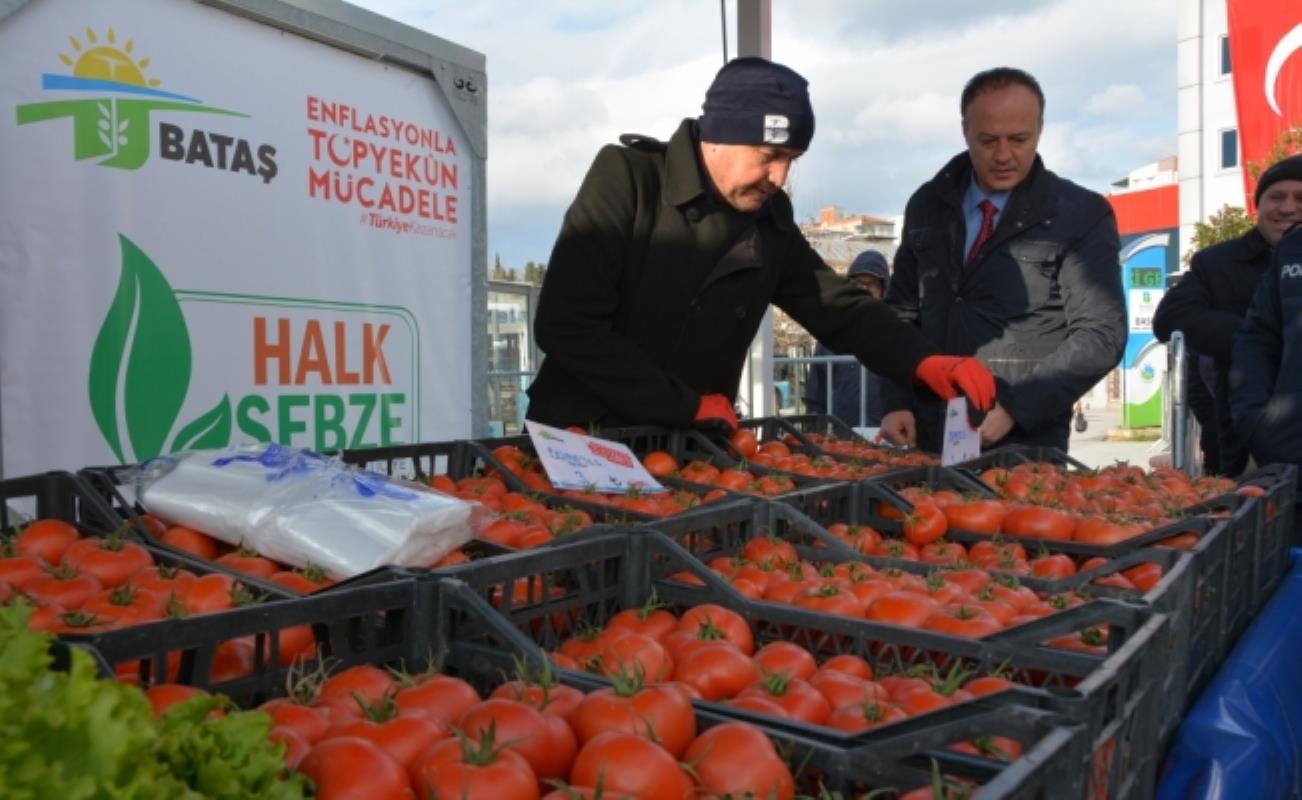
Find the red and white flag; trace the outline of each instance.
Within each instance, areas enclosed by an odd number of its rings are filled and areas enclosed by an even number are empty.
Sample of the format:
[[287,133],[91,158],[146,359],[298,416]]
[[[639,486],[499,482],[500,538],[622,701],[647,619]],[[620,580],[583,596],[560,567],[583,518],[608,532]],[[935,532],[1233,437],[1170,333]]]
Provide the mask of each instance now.
[[1275,143],[1287,129],[1302,128],[1302,1],[1274,2],[1270,0],[1227,0],[1229,40],[1246,198],[1250,209],[1255,184],[1248,167],[1265,159]]

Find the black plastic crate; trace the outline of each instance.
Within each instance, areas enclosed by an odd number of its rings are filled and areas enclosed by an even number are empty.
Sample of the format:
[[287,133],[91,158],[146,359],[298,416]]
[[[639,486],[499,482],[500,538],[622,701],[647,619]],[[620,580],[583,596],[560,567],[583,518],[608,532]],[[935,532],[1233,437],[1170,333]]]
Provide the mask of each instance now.
[[[284,666],[279,655],[282,632],[302,626],[311,626],[319,656],[335,669],[360,664],[405,666],[414,671],[424,666],[430,654],[425,628],[433,615],[431,593],[410,579],[363,586],[296,599],[271,602],[208,615],[154,622],[96,634],[69,637],[71,642],[94,649],[113,672],[145,687],[168,680],[228,695],[244,708],[284,694],[291,677],[302,672],[304,665]],[[214,678],[213,668],[219,646],[247,636],[255,640],[252,673],[223,681]],[[177,674],[169,677],[169,661]]]
[[[699,730],[740,719],[764,731],[792,766],[802,796],[814,796],[821,787],[847,797],[889,786],[904,791],[929,783],[932,760],[944,775],[972,780],[981,786],[979,797],[1043,799],[1080,795],[1082,782],[1079,769],[1085,746],[1084,727],[1044,708],[1042,694],[1034,691],[1012,690],[896,723],[890,727],[853,735],[788,722],[715,703],[693,700]],[[456,664],[460,674],[492,683],[492,677],[510,673],[518,659],[540,668],[544,657],[534,640],[509,623],[489,601],[462,580],[441,580],[438,607],[447,627],[449,663]],[[946,749],[949,744],[993,734],[1008,736],[1025,745],[1023,756],[1010,763],[965,755]],[[606,680],[586,673],[557,670],[563,683],[591,690],[610,685]]]
[[[1087,762],[1075,765],[1080,774],[1093,774],[1095,788],[1106,788],[1111,797],[1147,797],[1155,781],[1161,676],[1166,667],[1162,650],[1168,618],[1136,606],[1097,600],[1089,610],[1075,609],[1017,629],[1027,641],[1043,641],[1078,629],[1083,613],[1111,627],[1113,652],[1104,657],[1017,642],[959,639],[922,631],[809,612],[803,609],[744,600],[679,546],[655,533],[613,534],[451,570],[446,575],[466,582],[477,595],[496,607],[521,633],[549,650],[583,625],[600,626],[621,609],[639,607],[654,593],[673,610],[713,601],[739,611],[751,624],[758,642],[792,640],[819,656],[851,651],[868,659],[880,673],[921,663],[947,667],[958,659],[988,671],[1002,665],[1023,682],[1040,684],[1048,707],[1086,724],[1092,744]],[[485,634],[472,619],[453,620],[453,639],[472,642]],[[697,586],[671,577],[681,572],[691,572],[701,584]]]
[[[1227,610],[1218,601],[1226,595],[1215,590],[1226,573],[1224,569],[1211,569],[1198,585],[1208,585],[1202,606],[1194,604],[1196,563],[1192,554],[1170,548],[1148,548],[1112,557],[1106,564],[1058,581],[1019,576],[1017,581],[1044,596],[1075,593],[1090,597],[1142,603],[1170,617],[1165,642],[1159,645],[1170,668],[1161,674],[1160,729],[1163,742],[1173,733],[1186,706],[1223,660],[1227,649],[1221,619]],[[715,515],[708,530],[688,532],[667,521],[647,527],[666,535],[706,564],[716,558],[733,556],[752,538],[773,535],[794,545],[801,558],[817,563],[858,561],[880,569],[891,568],[925,576],[937,570],[935,565],[862,554],[837,538],[812,519],[785,504],[768,504],[751,509],[749,515],[736,511]],[[1161,580],[1148,593],[1095,584],[1095,580],[1116,575],[1129,568],[1145,562],[1157,563],[1164,570]],[[1215,549],[1225,538],[1212,520],[1197,517],[1184,527],[1200,531],[1212,530],[1201,546]],[[989,638],[1034,643],[1039,640],[1013,629]],[[1087,610],[1075,610],[1071,618],[1090,624]]]
[[[442,638],[453,630],[444,620],[471,611],[482,620],[496,613],[460,583],[424,579],[351,587],[349,591],[230,612],[220,615],[161,623],[147,629],[84,637],[71,645],[85,648],[95,656],[107,674],[137,665],[135,675],[144,687],[157,682],[171,654],[180,653],[177,682],[228,695],[239,705],[246,708],[285,694],[295,671],[278,665],[277,652],[282,630],[310,625],[325,662],[331,671],[361,664],[420,671],[430,667],[433,655],[445,672],[467,679],[485,698],[514,668],[513,656],[538,663],[542,654],[531,644],[513,651]],[[982,781],[986,798],[1048,798],[1080,778],[1071,772],[1083,746],[1083,729],[1056,714],[1015,702],[1014,696],[969,705],[938,724],[908,726],[893,737],[849,747],[758,722],[758,726],[799,769],[810,786],[820,780],[831,789],[884,785],[912,788],[928,781],[933,757],[946,773]],[[945,750],[945,743],[989,734],[992,730],[1027,743],[1023,757],[1007,765]],[[256,669],[250,675],[222,682],[212,678],[217,651],[225,642],[246,637],[254,639]],[[560,673],[561,680],[586,692],[604,685],[577,673]],[[698,731],[735,718],[698,709]]]
[[1007,445],[987,452],[975,458],[953,465],[957,469],[961,469],[975,475],[989,468],[1009,468],[1020,464],[1038,462],[1046,462],[1072,471],[1093,472],[1088,466],[1059,449],[1040,445]]
[[346,450],[338,453],[339,458],[345,463],[397,478],[425,482],[433,475],[446,474],[456,479],[473,475],[475,467],[475,455],[463,440],[454,440]]
[[139,531],[128,525],[82,477],[66,471],[53,471],[44,473],[0,480],[0,531],[11,531],[20,524],[34,519],[47,518],[59,519],[74,525],[85,536],[104,536],[115,533],[135,542],[146,541]]
[[[933,464],[939,464],[939,456],[922,450],[898,448],[889,444],[871,442],[856,432],[852,426],[836,417],[828,415],[808,414],[804,415],[766,417],[739,420],[740,427],[754,429],[761,442],[775,440],[781,441],[812,456],[821,456],[842,462],[881,466],[883,472],[891,469]],[[867,452],[846,452],[826,446],[826,436],[856,448],[868,448]]]
[[0,537],[8,535],[26,520],[15,513],[25,506],[24,517],[30,515],[31,519],[54,518],[73,524],[83,536],[100,538],[114,534],[145,547],[156,563],[185,569],[200,575],[216,572],[231,576],[250,591],[253,600],[293,597],[294,593],[279,585],[251,576],[164,545],[149,535],[142,525],[132,525],[113,509],[105,498],[85,477],[64,471],[56,471],[0,481]]
[[1290,568],[1289,550],[1292,543],[1294,516],[1296,512],[1298,469],[1297,465],[1272,465],[1256,471],[1241,482],[1246,486],[1261,486],[1266,490],[1263,496],[1250,498],[1250,505],[1254,507],[1255,515],[1254,525],[1257,535],[1254,540],[1253,572],[1251,577],[1252,609],[1254,615],[1266,604]]
[[790,478],[797,489],[831,483],[834,479],[816,477],[748,462],[729,442],[726,437],[692,429],[668,429],[649,427],[626,427],[600,430],[597,435],[624,444],[640,457],[657,450],[667,452],[681,464],[698,458],[722,469],[733,468],[744,469],[757,476],[773,475]]

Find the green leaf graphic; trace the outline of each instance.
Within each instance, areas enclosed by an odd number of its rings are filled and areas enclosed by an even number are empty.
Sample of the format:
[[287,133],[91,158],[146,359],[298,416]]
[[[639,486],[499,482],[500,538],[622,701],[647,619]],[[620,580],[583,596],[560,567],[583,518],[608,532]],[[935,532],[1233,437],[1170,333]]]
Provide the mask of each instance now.
[[191,449],[209,449],[223,447],[229,444],[231,432],[232,413],[228,394],[224,394],[216,406],[185,426],[175,437],[170,452],[174,453]]
[[[89,398],[94,419],[119,461],[150,459],[162,453],[168,436],[176,420],[187,391],[191,372],[191,347],[185,319],[169,284],[154,263],[133,242],[119,235],[122,252],[121,275],[115,296],[93,346],[89,374]],[[130,441],[131,453],[124,451],[124,438]],[[119,419],[124,420],[126,431],[120,430]]]

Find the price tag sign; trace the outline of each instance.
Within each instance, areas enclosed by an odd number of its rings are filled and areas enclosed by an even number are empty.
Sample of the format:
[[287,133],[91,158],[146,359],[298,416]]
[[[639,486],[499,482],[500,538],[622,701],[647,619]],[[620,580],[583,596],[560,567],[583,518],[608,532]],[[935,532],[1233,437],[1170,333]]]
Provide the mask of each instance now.
[[945,413],[945,420],[941,458],[942,465],[947,466],[979,456],[981,451],[980,437],[979,432],[970,426],[967,410],[967,402],[966,397],[960,396],[948,401]]
[[554,486],[564,489],[592,489],[600,492],[623,493],[633,489],[646,493],[656,493],[666,491],[643,466],[638,458],[623,444],[576,433],[526,420],[526,427],[546,474]]

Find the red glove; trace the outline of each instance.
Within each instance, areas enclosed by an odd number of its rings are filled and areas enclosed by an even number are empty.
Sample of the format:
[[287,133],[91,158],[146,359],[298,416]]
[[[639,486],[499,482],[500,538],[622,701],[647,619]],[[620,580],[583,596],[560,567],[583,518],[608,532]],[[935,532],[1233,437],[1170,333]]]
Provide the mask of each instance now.
[[948,400],[958,396],[961,391],[978,411],[987,411],[992,407],[996,394],[996,386],[993,376],[977,358],[939,355],[925,357],[918,365],[915,374],[918,379],[944,400]]
[[724,395],[718,394],[702,394],[694,422],[699,423],[721,423],[727,426],[730,433],[736,431],[738,427],[738,421],[732,404]]

